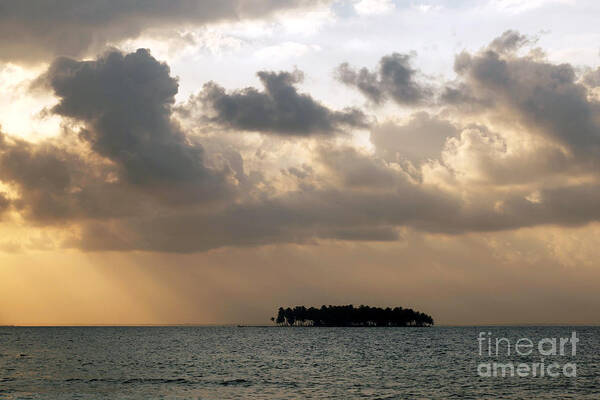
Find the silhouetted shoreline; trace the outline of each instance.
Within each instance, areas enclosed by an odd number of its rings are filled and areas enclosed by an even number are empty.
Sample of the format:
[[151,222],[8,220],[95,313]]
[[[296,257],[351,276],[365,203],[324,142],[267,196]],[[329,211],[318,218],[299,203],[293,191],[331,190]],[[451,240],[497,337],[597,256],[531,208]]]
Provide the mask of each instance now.
[[299,306],[285,308],[279,307],[277,316],[270,319],[279,326],[300,327],[428,327],[434,325],[434,321],[432,317],[424,313],[400,307],[390,308],[373,307],[362,305],[356,308],[352,305],[330,306],[323,305],[319,308]]
[[236,325],[235,328],[272,328],[276,329],[283,328],[428,328],[434,325],[420,326],[372,326],[350,325],[301,325],[296,325],[292,326],[288,325]]

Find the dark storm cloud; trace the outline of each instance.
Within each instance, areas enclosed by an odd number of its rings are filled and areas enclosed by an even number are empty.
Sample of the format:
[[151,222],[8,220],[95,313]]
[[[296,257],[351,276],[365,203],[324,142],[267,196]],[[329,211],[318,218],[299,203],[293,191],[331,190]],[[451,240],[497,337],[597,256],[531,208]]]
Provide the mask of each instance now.
[[177,213],[141,219],[120,219],[109,224],[101,222],[83,226],[83,236],[70,245],[90,250],[106,250],[114,248],[121,248],[158,251],[183,252],[204,251],[225,246],[250,246],[279,243],[308,243],[316,239],[365,240],[392,240],[397,238],[396,227],[400,224],[411,224],[426,215],[440,215],[454,212],[456,205],[452,202],[448,202],[419,190],[403,193],[396,191],[381,193],[370,193],[362,189],[356,190],[338,190],[332,189],[295,191],[273,198],[236,205],[219,212],[210,214],[192,213]]
[[38,61],[60,56],[78,56],[90,51],[101,49],[107,43],[129,38],[135,38],[147,29],[176,28],[225,20],[263,17],[275,11],[318,4],[320,0],[150,0],[143,1],[131,0],[58,0],[52,1],[38,0],[24,1],[0,0],[0,60],[21,61]]
[[22,140],[11,144],[5,138],[0,148],[0,178],[5,182],[17,184],[21,191],[22,196],[19,202],[23,207],[33,211],[34,216],[42,218],[51,215],[58,217],[63,217],[69,212],[68,205],[62,200],[66,193],[71,187],[71,176],[67,167],[68,163],[61,151],[51,146],[32,146]]
[[499,53],[510,53],[515,51],[519,49],[525,45],[531,42],[532,40],[526,36],[519,33],[519,32],[512,30],[507,30],[500,36],[492,41],[488,47],[489,49]]
[[426,232],[452,235],[473,232],[494,232],[550,224],[566,226],[577,226],[600,220],[600,209],[596,206],[600,200],[600,192],[597,185],[586,185],[582,187],[560,188],[541,192],[545,202],[537,203],[526,200],[521,193],[515,193],[502,201],[502,207],[488,202],[466,205],[459,198],[414,187],[402,191],[383,193],[369,193],[365,191],[336,190],[290,193],[282,197],[261,202],[243,204],[214,214],[183,213],[139,219],[121,218],[110,223],[100,222],[82,225],[82,236],[68,245],[92,251],[115,250],[136,250],[178,252],[194,252],[229,246],[252,246],[282,243],[310,243],[316,239],[374,241],[397,240],[399,227],[409,227]]
[[515,191],[500,197],[475,197],[467,204],[459,197],[427,186],[411,184],[399,175],[390,180],[386,179],[372,185],[354,184],[341,188],[334,188],[294,191],[271,198],[235,205],[214,213],[180,212],[143,218],[120,218],[109,223],[100,221],[82,225],[82,235],[68,245],[92,251],[115,250],[136,250],[178,252],[205,251],[226,246],[252,246],[282,243],[310,243],[316,239],[373,241],[397,240],[399,227],[411,227],[416,230],[444,234],[461,234],[469,232],[494,232],[550,224],[576,226],[600,219],[600,209],[596,206],[600,200],[600,191],[597,185],[566,187],[545,190],[540,193],[540,203],[525,199],[526,192]]
[[474,113],[483,111],[490,109],[494,106],[495,99],[491,97],[478,97],[473,88],[463,82],[457,81],[459,82],[449,82],[443,87],[439,96],[439,104],[454,107],[455,109],[469,113]]
[[[37,83],[49,85],[60,102],[51,110],[82,127],[77,138],[69,136],[33,143],[0,135],[0,179],[11,191],[10,207],[31,224],[63,224],[77,233],[64,245],[89,250],[136,250],[186,252],[202,251],[225,246],[249,246],[278,243],[309,243],[317,239],[362,240],[394,240],[402,227],[443,234],[506,230],[547,224],[578,225],[600,220],[600,177],[597,166],[599,108],[568,64],[557,65],[534,57],[517,55],[511,38],[503,38],[501,53],[488,47],[478,53],[462,53],[456,58],[457,86],[469,93],[436,113],[416,113],[404,124],[382,124],[371,131],[374,152],[320,137],[311,141],[311,158],[298,160],[303,164],[277,164],[274,171],[261,171],[264,155],[256,155],[257,148],[243,145],[239,134],[220,130],[193,139],[172,117],[177,84],[167,65],[156,61],[145,49],[127,55],[112,51],[90,62],[59,58]],[[230,92],[209,83],[201,94],[179,110],[183,113],[207,106],[214,112],[203,131],[220,124],[224,128],[301,136],[335,132],[346,126],[363,126],[362,115],[332,111],[295,89],[301,74],[261,72],[264,91],[251,88]],[[484,113],[481,125],[460,121],[465,112]],[[512,140],[491,128],[506,126],[519,140]],[[220,151],[221,169],[208,162],[209,156]],[[478,108],[455,107],[476,98]],[[503,123],[489,128],[482,124],[489,120],[499,120]],[[262,142],[282,142],[279,137],[261,137]],[[253,170],[244,171],[247,158]]]
[[376,104],[379,104],[383,102],[385,98],[384,89],[381,85],[377,73],[369,71],[368,69],[363,68],[358,71],[354,70],[348,63],[343,63],[336,69],[336,76],[338,80],[347,85],[356,87],[371,101]]
[[63,57],[54,62],[41,81],[51,87],[60,101],[51,111],[55,113],[84,123],[86,127],[80,131],[80,138],[89,144],[94,152],[112,161],[118,166],[122,180],[134,185],[147,186],[162,185],[166,188],[187,184],[199,197],[212,197],[224,188],[222,174],[214,171],[204,165],[204,149],[198,144],[191,143],[175,121],[171,119],[172,107],[178,88],[177,80],[170,76],[169,67],[153,58],[147,50],[140,49],[136,52],[125,55],[116,51],[110,52],[93,61],[77,61]]
[[349,86],[355,87],[366,97],[375,104],[381,104],[389,98],[402,105],[414,105],[421,104],[429,100],[432,95],[431,89],[425,85],[417,81],[418,71],[412,68],[410,64],[411,55],[395,53],[382,57],[379,63],[378,71],[371,72],[365,67],[357,71],[347,63],[341,64],[336,70],[336,76],[339,81]]
[[503,110],[513,115],[532,132],[560,143],[577,153],[596,153],[600,148],[600,104],[589,98],[587,88],[576,80],[574,68],[569,64],[557,64],[527,56],[520,57],[512,54],[503,54],[487,49],[475,54],[463,52],[456,57],[455,68],[464,90],[460,98],[456,97],[457,101],[493,104],[493,111]]
[[237,190],[234,175],[239,179],[243,178],[243,166],[235,173],[230,167],[215,168],[205,165],[205,153],[202,146],[190,140],[171,118],[172,106],[178,87],[176,79],[170,76],[168,66],[155,60],[145,49],[126,55],[116,51],[109,52],[93,61],[78,61],[67,58],[58,58],[37,81],[35,85],[46,85],[53,90],[60,102],[49,111],[71,119],[79,131],[78,138],[70,134],[34,143],[0,134],[0,180],[15,190],[20,197],[11,201],[13,207],[34,223],[62,222],[91,219],[107,219],[123,217],[138,217],[157,211],[162,207],[205,206],[226,202],[234,197]]
[[85,158],[67,143],[45,141],[38,143],[32,143],[0,134],[0,181],[9,185],[17,191],[19,197],[11,201],[12,206],[32,223],[64,223],[76,219],[102,219],[137,215],[148,210],[147,205],[152,204],[152,198],[135,192],[125,184],[113,181],[111,177],[115,172],[114,166]]
[[359,109],[346,109],[342,111],[334,111],[324,106],[307,94],[299,93],[295,85],[303,80],[303,75],[300,71],[288,72],[276,72],[262,71],[257,74],[264,88],[264,92],[251,87],[229,93],[223,88],[212,82],[205,85],[203,90],[187,107],[201,107],[211,114],[206,118],[211,122],[227,128],[246,131],[252,131],[294,136],[306,136],[318,134],[329,134],[338,132],[345,127],[365,127],[367,124],[365,115]]

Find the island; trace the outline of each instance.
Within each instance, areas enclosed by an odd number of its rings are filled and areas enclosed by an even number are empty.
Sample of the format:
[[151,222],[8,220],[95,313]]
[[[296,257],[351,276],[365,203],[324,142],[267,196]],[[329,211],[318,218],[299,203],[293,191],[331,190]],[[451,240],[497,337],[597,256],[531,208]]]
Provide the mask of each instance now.
[[280,326],[344,327],[428,327],[434,325],[434,321],[431,316],[408,308],[397,307],[393,308],[383,308],[361,305],[357,308],[352,305],[327,306],[323,305],[319,308],[300,306],[284,308],[280,307],[276,316],[271,318],[272,322]]

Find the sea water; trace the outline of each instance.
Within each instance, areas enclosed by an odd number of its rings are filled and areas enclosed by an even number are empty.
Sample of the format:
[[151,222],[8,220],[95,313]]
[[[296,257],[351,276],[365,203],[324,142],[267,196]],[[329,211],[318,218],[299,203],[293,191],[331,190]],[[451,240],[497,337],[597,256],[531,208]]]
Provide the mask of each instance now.
[[[378,399],[473,399],[492,398],[515,399],[600,399],[600,327],[572,327],[448,327],[414,328],[200,327],[0,327],[0,399],[341,399],[369,398]],[[477,338],[505,338],[513,343],[523,337],[535,343],[545,338],[571,337],[574,331],[578,338],[576,355],[571,354],[540,357],[537,351],[530,355],[506,354],[506,348],[500,345],[498,358],[487,353],[487,344]],[[576,376],[482,376],[479,368],[482,363],[501,361],[532,364],[540,362],[542,357],[547,365],[555,361],[559,364],[574,363],[577,367]]]

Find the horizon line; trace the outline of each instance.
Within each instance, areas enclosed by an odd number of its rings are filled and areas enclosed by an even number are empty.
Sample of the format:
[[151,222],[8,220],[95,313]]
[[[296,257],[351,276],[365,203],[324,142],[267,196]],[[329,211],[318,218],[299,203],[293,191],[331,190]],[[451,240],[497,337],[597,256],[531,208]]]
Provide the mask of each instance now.
[[[285,328],[288,326],[282,326],[275,324],[259,324],[237,323],[175,323],[171,324],[163,323],[130,323],[118,324],[110,323],[102,324],[97,324],[0,324],[0,328],[12,327],[19,328],[50,328],[54,327],[58,328],[63,327],[274,327],[276,328],[281,327]],[[596,327],[600,326],[600,322],[573,322],[569,323],[563,322],[551,323],[493,323],[471,324],[434,324],[431,328],[440,327],[539,327],[543,327],[547,326],[554,327],[583,326],[581,327]],[[289,328],[303,327],[310,328],[313,326],[294,326]],[[391,327],[394,328],[405,328],[403,327]],[[325,327],[315,327],[319,329]]]

